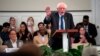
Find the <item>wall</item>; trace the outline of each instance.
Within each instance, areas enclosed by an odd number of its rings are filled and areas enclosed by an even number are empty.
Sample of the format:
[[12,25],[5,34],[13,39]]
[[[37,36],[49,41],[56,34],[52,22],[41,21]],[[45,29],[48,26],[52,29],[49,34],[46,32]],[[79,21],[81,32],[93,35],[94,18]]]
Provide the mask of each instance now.
[[92,0],[92,17],[95,18],[96,26],[97,26],[98,36],[96,37],[97,45],[100,45],[100,0]]
[[[69,12],[73,14],[73,17],[75,24],[81,21],[82,21],[83,14],[84,15],[89,15],[90,17],[90,22],[94,23],[95,24],[96,24],[98,32],[98,35],[96,39],[98,45],[100,45],[100,10],[99,12],[100,8],[100,0],[41,0],[43,1],[39,0],[0,0],[0,24],[1,26],[4,22],[9,21],[9,17],[12,16],[14,16],[17,20],[17,25],[18,27],[21,22],[22,21],[26,21],[29,16],[30,16],[34,17],[35,23],[35,27],[38,28],[36,27],[38,22],[43,21],[43,20],[45,16],[45,12],[24,12],[27,11],[44,11],[46,5],[50,5],[52,10],[56,10],[56,5],[57,3],[62,1],[68,4],[68,10],[74,10],[77,12]],[[90,11],[85,11],[83,12],[77,10],[79,10],[92,10]],[[15,12],[17,11],[25,11],[23,12]],[[13,12],[6,12],[7,11],[15,11]],[[3,10],[4,12],[2,12]]]
[[68,4],[68,10],[91,10],[91,0],[0,0],[0,11],[44,11],[44,10],[47,4],[48,5],[50,6],[52,10],[56,10],[56,7],[57,3],[62,2],[64,2]]
[[[0,25],[1,25],[5,22],[7,21],[8,22],[10,17],[12,16],[16,18],[17,22],[17,26],[19,26],[22,21],[25,21],[26,22],[28,17],[31,16],[34,18],[35,22],[35,27],[37,28],[38,21],[39,22],[43,21],[45,16],[45,12],[1,12],[0,15]],[[91,18],[91,12],[89,11],[87,12],[69,12],[73,14],[73,19],[75,24],[82,21],[83,15],[89,15],[90,17],[90,21],[94,23],[95,23],[94,19]]]

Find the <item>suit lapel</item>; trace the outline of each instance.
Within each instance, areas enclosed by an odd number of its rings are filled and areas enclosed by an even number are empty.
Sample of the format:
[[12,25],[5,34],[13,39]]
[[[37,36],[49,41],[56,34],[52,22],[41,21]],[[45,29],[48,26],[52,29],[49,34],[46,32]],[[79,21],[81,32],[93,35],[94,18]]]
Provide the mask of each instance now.
[[17,40],[17,47],[19,47],[19,40]]
[[[65,23],[65,29],[67,29],[69,24],[68,21],[68,17],[65,13],[64,17]],[[67,24],[67,25],[66,26],[66,24]]]
[[90,30],[91,29],[90,24],[88,24],[88,34]]
[[56,22],[55,22],[57,26],[57,29],[59,29],[59,17],[58,13],[56,13],[56,17],[55,18]]
[[8,45],[11,49],[13,47],[11,41],[9,41],[8,44]]

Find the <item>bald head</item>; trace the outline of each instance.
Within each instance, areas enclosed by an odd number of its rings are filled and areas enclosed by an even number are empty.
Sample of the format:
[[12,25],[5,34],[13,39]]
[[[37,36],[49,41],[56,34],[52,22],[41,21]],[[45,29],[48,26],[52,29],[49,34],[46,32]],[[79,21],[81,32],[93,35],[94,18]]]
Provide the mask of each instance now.
[[65,12],[67,8],[67,5],[63,2],[61,2],[57,4],[57,10],[60,15],[64,15]]

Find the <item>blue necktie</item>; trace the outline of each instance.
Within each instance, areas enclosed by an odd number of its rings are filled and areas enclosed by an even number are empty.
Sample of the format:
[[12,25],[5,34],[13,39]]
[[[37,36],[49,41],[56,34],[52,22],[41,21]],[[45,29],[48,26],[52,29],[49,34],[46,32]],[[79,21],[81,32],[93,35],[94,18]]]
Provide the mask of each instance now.
[[61,16],[61,27],[60,25],[61,29],[64,29],[63,24],[63,22],[64,16]]

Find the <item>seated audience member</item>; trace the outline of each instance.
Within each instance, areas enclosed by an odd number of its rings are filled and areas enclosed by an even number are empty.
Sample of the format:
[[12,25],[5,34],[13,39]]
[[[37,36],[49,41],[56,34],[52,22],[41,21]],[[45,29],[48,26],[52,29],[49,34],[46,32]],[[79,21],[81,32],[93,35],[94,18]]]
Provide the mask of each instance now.
[[3,23],[3,28],[1,32],[0,31],[0,36],[3,41],[4,42],[8,40],[9,40],[9,36],[8,33],[10,29],[10,24],[8,22],[4,22],[6,23]]
[[27,23],[28,31],[33,34],[34,32],[34,21],[33,17],[29,17],[27,20]]
[[41,53],[40,49],[35,45],[33,44],[27,43],[29,44],[24,44],[19,50],[13,53],[11,53],[11,56],[42,56]]
[[9,21],[10,25],[10,28],[16,30],[16,19],[14,17],[10,17]]
[[22,22],[20,25],[20,29],[18,33],[17,34],[18,39],[23,41],[25,43],[30,42],[34,39],[33,38],[31,34],[28,30],[27,26],[25,22]]
[[10,30],[9,32],[9,36],[10,40],[6,41],[4,44],[5,46],[6,44],[8,48],[18,48],[22,46],[23,42],[22,41],[17,39],[17,34],[15,30]]
[[33,43],[37,45],[38,46],[47,45],[48,47],[48,36],[45,26],[43,22],[40,22],[38,25],[39,31],[38,29],[37,34],[38,35],[34,36]]
[[91,40],[94,46],[95,45],[96,45],[95,37],[97,36],[97,30],[95,24],[90,23],[89,20],[89,16],[88,15],[84,15],[83,18],[83,22],[78,23],[76,26],[76,28],[79,28],[80,26],[84,26],[85,29],[91,39]]
[[84,28],[85,27],[80,27],[78,30],[78,34],[77,32],[74,36],[75,40],[74,38],[74,43],[92,43],[91,40],[91,38],[89,36],[86,32]]

